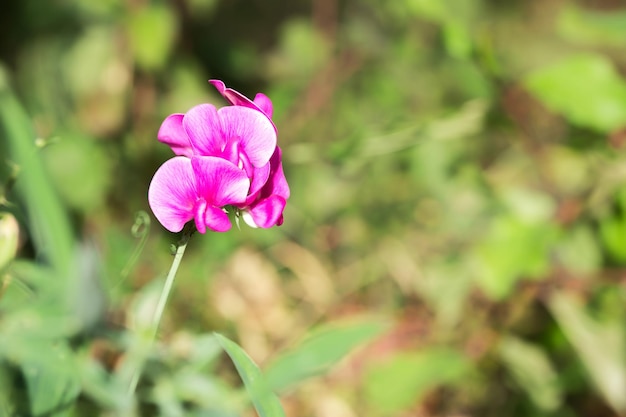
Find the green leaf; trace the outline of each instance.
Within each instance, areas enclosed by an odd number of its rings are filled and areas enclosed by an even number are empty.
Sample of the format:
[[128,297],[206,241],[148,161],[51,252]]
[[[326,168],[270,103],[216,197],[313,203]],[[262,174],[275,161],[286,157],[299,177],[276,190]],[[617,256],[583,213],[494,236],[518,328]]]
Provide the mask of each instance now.
[[64,85],[72,94],[76,101],[90,94],[102,92],[102,82],[97,81],[105,79],[104,75],[115,61],[117,52],[116,46],[111,40],[115,35],[115,29],[104,25],[99,25],[88,27],[75,41],[70,47],[66,47],[62,56],[61,67],[64,80]]
[[102,148],[92,138],[68,135],[63,137],[58,141],[42,150],[44,161],[50,173],[50,177],[60,195],[69,206],[85,212],[91,211],[102,206],[112,180],[112,169],[110,160]]
[[411,14],[437,22],[445,21],[448,17],[445,2],[435,2],[427,0],[407,0],[406,5],[407,9]]
[[177,23],[174,13],[167,7],[156,5],[152,5],[143,8],[131,16],[128,29],[135,59],[138,65],[145,69],[152,70],[159,69],[163,67],[173,47],[177,31],[176,27]]
[[604,133],[609,133],[626,126],[626,84],[610,61],[604,56],[592,54],[581,54],[564,59],[554,64],[538,70],[526,77],[525,84],[530,91],[551,110],[561,114],[574,124],[594,129]]
[[534,404],[539,408],[545,411],[555,411],[561,403],[561,393],[558,383],[558,377],[545,351],[539,347],[512,336],[504,336],[500,342],[499,347],[499,354],[505,364],[520,387],[527,392]]
[[[598,243],[596,237],[590,227],[582,226],[577,226],[566,230],[564,234],[559,241],[555,248],[555,253],[563,266],[578,275],[581,274],[586,275],[597,271],[602,264],[602,256],[601,247]],[[601,223],[601,232],[602,226],[605,223]],[[624,234],[620,243],[623,241]]]
[[435,348],[418,352],[402,353],[395,356],[389,361],[371,366],[365,377],[365,397],[369,405],[381,415],[396,415],[408,409],[415,404],[431,389],[440,385],[452,383],[459,380],[469,372],[471,364],[467,358],[454,350]]
[[219,343],[229,356],[235,365],[242,380],[260,417],[284,417],[285,415],[281,404],[278,398],[269,388],[258,367],[242,348],[228,338],[216,333],[215,335]]
[[619,216],[613,216],[602,219],[600,226],[600,234],[602,241],[610,256],[621,263],[626,262],[626,245],[624,245],[624,240],[626,237],[626,218]]
[[626,411],[626,398],[624,394],[626,390],[626,362],[624,341],[626,340],[623,324],[619,319],[609,322],[598,322],[591,318],[582,305],[570,296],[562,294],[555,293],[549,301],[548,306],[553,316],[580,357],[583,364],[600,393],[611,407],[620,415]]
[[451,19],[443,26],[443,32],[446,49],[451,56],[460,59],[469,59],[473,48],[471,37],[466,27],[461,23],[455,20]]
[[382,323],[372,322],[361,322],[348,324],[326,326],[311,333],[297,346],[277,358],[268,368],[266,372],[266,379],[271,389],[282,390],[295,384],[311,376],[322,374],[357,346],[368,341],[382,332],[386,327]]
[[80,391],[80,383],[72,357],[72,353],[67,346],[61,343],[55,343],[47,346],[39,345],[21,365],[28,390],[32,413],[34,415],[41,415],[57,410],[59,411],[48,415],[67,415],[67,411]]
[[519,281],[525,278],[541,278],[550,267],[548,253],[554,240],[558,233],[556,227],[548,221],[531,221],[521,216],[535,216],[534,208],[519,206],[518,210],[528,211],[517,215],[506,214],[495,219],[490,229],[482,240],[475,248],[472,258],[478,283],[488,296],[496,300],[501,300],[510,295]]
[[306,77],[320,70],[328,61],[331,57],[331,48],[326,38],[308,22],[302,19],[294,19],[287,22],[281,29],[280,44],[280,48],[278,52],[270,56],[269,63],[269,70],[273,77],[282,77],[285,79],[291,79],[301,77]]
[[63,207],[53,190],[40,160],[38,150],[35,145],[35,136],[31,122],[19,103],[7,87],[0,84],[0,136],[7,139],[10,158],[18,165],[20,169],[16,184],[17,190],[23,203],[27,207],[29,231],[39,254],[45,259],[49,261],[57,271],[64,272],[68,270],[71,261],[73,241],[69,221]]
[[0,343],[0,356],[12,363],[16,364],[21,370],[28,394],[29,407],[32,415],[43,415],[58,416],[67,415],[67,410],[71,405],[80,392],[80,383],[77,367],[71,350],[63,341],[35,336],[29,333],[21,335],[14,334]]

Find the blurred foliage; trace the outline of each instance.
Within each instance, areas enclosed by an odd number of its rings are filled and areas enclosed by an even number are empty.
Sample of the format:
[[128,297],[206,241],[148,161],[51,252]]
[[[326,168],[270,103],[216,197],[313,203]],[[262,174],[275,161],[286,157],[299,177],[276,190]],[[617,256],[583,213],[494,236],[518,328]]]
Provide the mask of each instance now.
[[[315,0],[294,2],[217,0],[25,0],[5,3],[0,24],[0,415],[15,416],[244,416],[281,414],[272,390],[276,390],[287,416],[626,416],[626,334],[626,7],[618,0],[543,0],[501,2],[486,0]],[[177,238],[149,220],[146,193],[152,174],[171,152],[155,140],[158,127],[165,116],[203,102],[226,105],[206,81],[215,77],[251,97],[260,90],[271,98],[292,196],[281,228],[194,236],[180,270],[156,346],[145,345],[145,333]],[[134,397],[126,395],[128,377],[139,363],[145,369]]]

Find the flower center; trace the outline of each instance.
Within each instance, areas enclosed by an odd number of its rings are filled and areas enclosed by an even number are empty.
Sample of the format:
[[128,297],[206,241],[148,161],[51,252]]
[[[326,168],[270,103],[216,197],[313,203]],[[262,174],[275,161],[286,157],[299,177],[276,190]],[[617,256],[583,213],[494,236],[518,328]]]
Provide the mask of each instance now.
[[239,137],[230,137],[227,141],[223,148],[221,157],[231,162],[241,169],[245,171],[247,175],[251,178],[253,174],[253,167],[250,162],[249,159],[245,153],[241,148],[239,144]]

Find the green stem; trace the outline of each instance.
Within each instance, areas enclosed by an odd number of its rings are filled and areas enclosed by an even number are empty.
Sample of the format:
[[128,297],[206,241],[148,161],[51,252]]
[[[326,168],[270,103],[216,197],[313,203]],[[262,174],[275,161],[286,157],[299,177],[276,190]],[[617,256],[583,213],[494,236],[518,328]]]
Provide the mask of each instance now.
[[[174,283],[177,271],[182,259],[188,242],[195,229],[192,227],[185,227],[183,234],[177,246],[175,256],[167,276],[157,304],[151,325],[149,329],[148,338],[149,345],[153,344],[156,337],[169,295]],[[134,394],[138,383],[141,372],[141,367],[139,367],[133,374],[129,387],[129,395]]]

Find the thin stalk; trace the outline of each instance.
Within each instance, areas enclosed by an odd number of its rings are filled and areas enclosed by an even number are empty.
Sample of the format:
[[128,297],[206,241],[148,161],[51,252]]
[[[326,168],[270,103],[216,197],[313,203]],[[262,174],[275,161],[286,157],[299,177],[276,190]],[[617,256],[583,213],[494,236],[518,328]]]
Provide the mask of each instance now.
[[[157,304],[151,325],[149,329],[148,338],[149,347],[154,343],[167,302],[175,280],[176,274],[184,254],[188,242],[195,229],[191,228],[185,227],[183,234],[177,246],[175,256],[167,276]],[[141,372],[141,366],[133,373],[129,388],[129,395],[133,395],[137,386]]]

